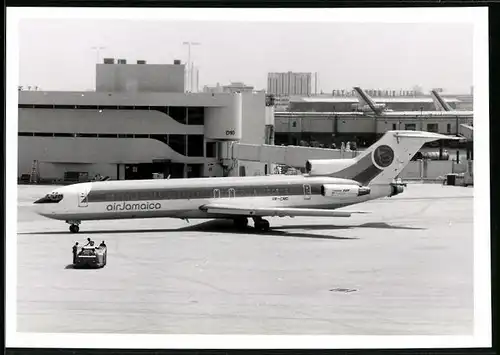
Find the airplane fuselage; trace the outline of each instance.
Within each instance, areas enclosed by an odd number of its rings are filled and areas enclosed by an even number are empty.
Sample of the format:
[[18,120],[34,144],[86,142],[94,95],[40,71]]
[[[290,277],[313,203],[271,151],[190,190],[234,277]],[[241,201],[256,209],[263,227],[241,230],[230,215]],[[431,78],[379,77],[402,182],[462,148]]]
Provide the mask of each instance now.
[[266,207],[281,207],[335,209],[389,195],[391,190],[390,185],[379,185],[371,186],[370,194],[359,196],[351,192],[340,193],[334,196],[324,196],[323,185],[335,185],[347,189],[361,184],[351,180],[328,177],[322,177],[273,175],[270,176],[211,178],[127,181],[111,181],[76,184],[56,189],[63,196],[59,202],[37,204],[37,212],[45,217],[61,220],[91,220],[170,217],[171,218],[235,218],[234,214],[222,215],[213,215],[204,211],[199,207],[207,204],[218,203],[239,208]]

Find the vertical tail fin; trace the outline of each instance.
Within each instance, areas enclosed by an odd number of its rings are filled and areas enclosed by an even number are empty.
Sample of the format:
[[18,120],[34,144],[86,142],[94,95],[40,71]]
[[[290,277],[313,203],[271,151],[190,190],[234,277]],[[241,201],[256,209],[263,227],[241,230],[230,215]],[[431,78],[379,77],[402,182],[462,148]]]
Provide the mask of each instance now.
[[345,178],[354,180],[366,185],[389,184],[396,178],[425,143],[441,139],[458,139],[456,138],[429,132],[417,131],[388,131],[375,143],[354,159],[353,164],[339,171],[332,174],[333,177]]
[[435,106],[438,111],[452,111],[452,107],[442,98],[436,90],[431,90],[431,96]]

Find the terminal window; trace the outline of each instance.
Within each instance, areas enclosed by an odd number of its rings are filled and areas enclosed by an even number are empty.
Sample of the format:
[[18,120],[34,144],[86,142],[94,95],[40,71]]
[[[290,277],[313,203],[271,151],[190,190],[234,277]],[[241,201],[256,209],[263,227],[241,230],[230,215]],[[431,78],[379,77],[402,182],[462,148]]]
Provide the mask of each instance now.
[[410,124],[405,124],[405,130],[410,130],[415,131],[416,129],[416,124],[412,124],[414,123]]
[[206,157],[209,158],[216,158],[216,142],[207,142],[206,145]]
[[204,152],[203,150],[204,146],[203,141],[204,143],[204,136],[202,135],[188,135],[187,138],[187,156],[196,157],[202,157],[204,156]]
[[169,135],[169,140],[168,145],[175,151],[180,154],[185,155],[186,155],[186,136],[184,135],[179,135],[173,134],[175,135]]
[[427,131],[430,132],[437,133],[438,131],[438,124],[436,123],[431,123],[427,124]]
[[187,109],[184,107],[171,106],[168,110],[168,115],[178,122],[182,124],[186,124]]
[[188,107],[187,110],[188,114],[187,121],[188,125],[204,125],[204,107]]

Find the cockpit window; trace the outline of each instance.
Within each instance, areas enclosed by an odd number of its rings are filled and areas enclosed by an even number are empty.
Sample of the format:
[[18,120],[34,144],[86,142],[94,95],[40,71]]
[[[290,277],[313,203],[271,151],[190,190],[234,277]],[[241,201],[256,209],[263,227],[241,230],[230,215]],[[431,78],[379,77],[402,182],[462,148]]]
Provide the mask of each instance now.
[[59,203],[63,198],[63,194],[57,193],[52,193],[48,194],[42,198],[34,202],[35,204],[50,203]]

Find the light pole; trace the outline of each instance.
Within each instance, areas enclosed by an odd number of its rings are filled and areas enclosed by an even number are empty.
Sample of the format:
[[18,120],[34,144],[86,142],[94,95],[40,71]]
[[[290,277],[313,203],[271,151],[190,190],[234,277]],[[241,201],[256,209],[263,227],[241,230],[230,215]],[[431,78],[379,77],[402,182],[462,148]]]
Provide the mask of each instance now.
[[187,45],[188,47],[188,54],[187,73],[187,80],[186,80],[189,86],[189,91],[191,91],[192,90],[191,85],[192,87],[191,79],[192,73],[190,72],[192,68],[191,67],[191,46],[200,45],[202,44],[198,42],[187,41],[182,43],[184,44],[182,45]]
[[96,67],[99,62],[100,58],[100,51],[106,48],[107,47],[101,46],[94,46],[90,49],[96,51],[96,61],[94,69],[95,73],[95,90],[97,90],[97,67]]
[[106,49],[106,47],[102,46],[95,46],[90,48],[92,49],[90,50],[95,50],[96,52],[96,64],[99,63],[100,57],[100,51],[104,49]]

